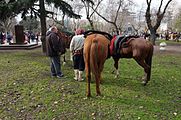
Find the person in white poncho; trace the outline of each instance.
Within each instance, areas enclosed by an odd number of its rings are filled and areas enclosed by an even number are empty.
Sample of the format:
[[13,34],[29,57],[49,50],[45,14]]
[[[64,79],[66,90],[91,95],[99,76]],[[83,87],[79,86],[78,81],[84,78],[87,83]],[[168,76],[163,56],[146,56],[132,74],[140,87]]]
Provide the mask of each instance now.
[[70,46],[70,51],[72,52],[73,58],[74,73],[74,75],[75,73],[74,80],[78,81],[82,81],[83,79],[82,75],[85,68],[84,60],[83,56],[83,52],[84,40],[85,39],[83,34],[84,32],[83,30],[79,30],[79,31],[75,33],[78,34],[74,36],[71,41]]

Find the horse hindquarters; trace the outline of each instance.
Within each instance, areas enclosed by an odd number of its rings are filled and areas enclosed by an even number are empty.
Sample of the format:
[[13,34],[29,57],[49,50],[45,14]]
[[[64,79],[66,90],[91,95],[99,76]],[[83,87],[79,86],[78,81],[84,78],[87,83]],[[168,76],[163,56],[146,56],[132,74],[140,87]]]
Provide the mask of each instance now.
[[106,60],[108,53],[108,46],[109,42],[105,39],[103,39],[99,37],[95,37],[93,40],[91,47],[90,56],[91,56],[90,58],[90,62],[91,70],[95,77],[96,83],[96,89],[97,95],[101,95],[100,89],[99,85],[100,87],[101,77],[101,73],[103,70],[104,64]]
[[84,54],[85,68],[86,72],[87,86],[87,97],[90,97],[91,95],[90,85],[91,77],[91,71],[94,75],[96,80],[96,89],[97,95],[100,95],[100,91],[99,87],[100,81],[99,83],[100,79],[99,71],[98,62],[98,45],[97,41],[91,42],[94,40],[90,41],[90,39],[87,39],[87,40],[84,45]]
[[143,51],[143,49],[140,49],[141,47],[139,49],[137,48],[138,49],[133,49],[133,57],[138,64],[144,68],[145,76],[143,78],[144,81],[142,82],[144,86],[147,84],[150,78],[151,70],[151,62],[153,50],[152,52],[151,47],[151,43],[145,43],[146,48],[145,46]]
[[[146,45],[147,43],[147,48],[146,46],[145,51],[140,51],[139,50],[140,54],[136,54],[138,55],[134,58],[136,60],[139,65],[143,67],[145,72],[144,81],[142,82],[145,87],[150,79],[151,73],[152,56],[153,54],[153,45],[151,43],[147,42]],[[143,58],[143,55],[147,55],[145,56]]]
[[101,94],[99,86],[100,86],[101,73],[103,69],[103,66],[108,54],[108,48],[109,40],[105,37],[102,35],[97,34],[93,34],[88,36],[87,37],[84,42],[84,57],[86,73],[86,78],[88,83],[87,84],[87,97],[91,96],[90,87],[90,75],[91,77],[90,73],[92,72],[94,74],[96,82],[96,91],[97,95],[99,95]]

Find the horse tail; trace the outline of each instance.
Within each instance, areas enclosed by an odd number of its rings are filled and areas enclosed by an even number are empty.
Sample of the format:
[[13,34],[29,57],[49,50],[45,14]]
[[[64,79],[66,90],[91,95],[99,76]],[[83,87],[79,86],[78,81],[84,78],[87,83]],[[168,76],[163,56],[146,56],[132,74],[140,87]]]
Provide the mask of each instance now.
[[150,42],[149,45],[149,49],[150,47],[147,58],[145,60],[146,64],[149,65],[149,70],[147,74],[147,79],[149,82],[151,74],[151,73],[152,59],[154,47],[153,46]]
[[98,53],[98,40],[95,38],[93,38],[91,46],[90,55],[90,62],[91,72],[95,74],[95,75],[99,73],[99,71],[98,68],[99,70],[98,65],[98,56],[99,58]]

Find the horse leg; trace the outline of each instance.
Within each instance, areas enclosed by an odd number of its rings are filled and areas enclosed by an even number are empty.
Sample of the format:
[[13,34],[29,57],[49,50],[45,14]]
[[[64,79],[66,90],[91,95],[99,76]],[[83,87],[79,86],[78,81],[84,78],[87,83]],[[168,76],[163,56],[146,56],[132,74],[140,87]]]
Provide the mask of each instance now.
[[100,74],[98,73],[95,74],[96,84],[96,92],[97,96],[100,96],[101,95],[100,88]]
[[144,77],[143,75],[142,80],[146,80],[147,76],[147,74],[148,73],[144,72]]
[[114,66],[116,69],[116,73],[115,78],[118,78],[119,75],[118,64],[119,59],[117,58],[113,58],[114,60]]
[[102,61],[102,64],[101,62],[99,66],[100,72],[99,76],[100,82],[101,85],[102,83],[102,78],[101,73],[102,73],[105,61]]
[[87,97],[90,97],[91,95],[90,85],[91,79],[90,67],[87,65],[86,66],[87,70],[86,68],[86,73],[87,87]]
[[67,64],[66,63],[65,53],[64,55],[63,53],[63,65]]
[[86,76],[87,84],[87,91],[86,96],[89,97],[91,96],[90,86],[91,76],[91,72],[90,68],[89,59],[85,57],[88,57],[84,55],[85,65]]
[[149,67],[150,68],[144,61],[144,60],[135,59],[138,64],[144,68],[145,76],[143,77],[144,79],[144,81],[142,82],[144,86],[148,83],[147,75],[149,71]]
[[150,49],[149,54],[145,60],[146,64],[150,67],[149,68],[147,75],[147,81],[149,81],[150,80],[151,72],[152,59],[153,51],[153,47],[150,47]]
[[91,77],[90,70],[86,70],[86,74],[87,86],[87,95],[85,96],[90,97],[91,95],[90,85]]
[[106,61],[102,61],[99,65],[99,69],[98,74],[97,72],[95,76],[96,80],[96,88],[97,96],[100,96],[101,95],[100,88],[101,87],[99,87],[102,82],[102,78],[101,74],[103,70],[104,62]]
[[87,78],[87,84],[88,82],[87,87],[87,97],[91,97],[90,82],[91,80],[91,74],[89,72]]

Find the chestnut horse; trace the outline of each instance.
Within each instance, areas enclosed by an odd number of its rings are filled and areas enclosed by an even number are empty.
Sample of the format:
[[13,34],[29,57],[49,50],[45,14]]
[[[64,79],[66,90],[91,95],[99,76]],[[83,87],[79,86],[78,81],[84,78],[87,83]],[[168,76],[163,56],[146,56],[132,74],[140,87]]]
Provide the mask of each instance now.
[[130,38],[127,42],[127,47],[120,47],[119,50],[119,54],[115,55],[117,54],[112,55],[113,58],[115,63],[114,62],[114,67],[115,67],[117,72],[116,73],[116,77],[118,77],[118,62],[120,58],[133,58],[140,66],[144,68],[145,76],[143,77],[144,81],[143,80],[143,85],[146,85],[150,79],[151,73],[152,56],[153,54],[153,45],[147,40],[143,38]]
[[91,71],[95,77],[96,85],[96,91],[97,95],[101,95],[100,88],[99,89],[101,78],[101,73],[103,69],[104,65],[105,62],[109,55],[109,53],[108,51],[111,38],[108,37],[112,37],[107,33],[98,31],[88,31],[84,33],[85,37],[86,37],[84,43],[84,52],[83,50],[85,65],[86,74],[87,86],[87,97],[90,97],[91,95],[90,87],[91,75]]

